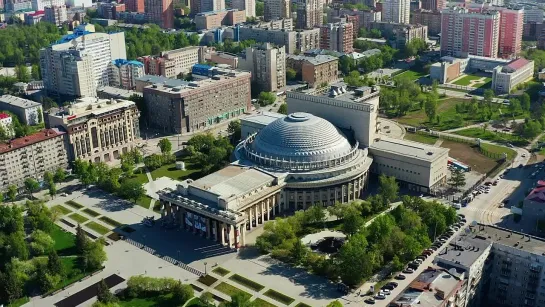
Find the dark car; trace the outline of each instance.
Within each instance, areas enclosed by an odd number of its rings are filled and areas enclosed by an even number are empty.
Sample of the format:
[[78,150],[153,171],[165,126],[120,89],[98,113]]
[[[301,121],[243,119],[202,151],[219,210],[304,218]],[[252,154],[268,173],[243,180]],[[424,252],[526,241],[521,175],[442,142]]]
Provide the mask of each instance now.
[[393,285],[387,284],[380,289],[385,290],[383,289],[392,290],[395,288]]
[[405,280],[406,278],[406,276],[402,274],[400,274],[396,276],[395,279],[400,280]]
[[366,298],[368,299],[364,300],[365,303],[370,304],[375,304],[375,299],[373,298]]
[[388,285],[390,285],[394,286],[394,288],[398,286],[398,283],[396,282],[389,282]]

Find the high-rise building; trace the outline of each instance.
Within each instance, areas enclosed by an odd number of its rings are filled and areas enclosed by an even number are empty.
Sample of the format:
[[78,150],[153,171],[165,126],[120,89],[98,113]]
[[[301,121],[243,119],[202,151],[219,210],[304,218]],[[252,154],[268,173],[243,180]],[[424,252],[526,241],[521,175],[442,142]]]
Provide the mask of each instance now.
[[291,2],[287,0],[265,0],[264,5],[264,20],[267,21],[291,18]]
[[145,8],[144,0],[127,0],[125,1],[126,11],[133,12],[144,13],[145,11],[144,6]]
[[[57,42],[46,48],[40,49],[40,65],[45,88],[48,92],[73,96],[89,96],[93,90],[100,87],[109,85],[109,80],[108,67],[110,62],[115,59],[126,59],[125,39],[124,32],[110,33],[93,33],[80,29],[76,29],[73,34],[66,35]],[[72,79],[75,83],[70,90],[64,89],[71,79],[68,75],[77,76],[79,81]],[[94,80],[94,82],[88,82],[88,80]]]
[[440,34],[441,30],[441,12],[434,10],[421,9],[411,12],[410,20],[410,24],[416,25],[421,24],[419,25],[424,25],[428,27],[428,34],[434,36]]
[[544,17],[544,12],[541,8],[537,8],[535,7],[533,8],[524,8],[524,23],[533,23],[531,22],[538,23],[543,23]]
[[259,86],[262,91],[275,92],[285,87],[286,83],[286,54],[284,46],[276,47],[269,43],[265,43],[246,48],[245,52],[239,57],[238,68],[244,70],[251,71],[253,81]]
[[318,27],[323,24],[323,0],[297,0],[297,22],[296,29],[310,29],[317,26]]
[[145,0],[144,11],[145,9],[146,18],[148,22],[156,24],[163,28],[173,28],[173,21],[174,17],[173,4],[172,0]]
[[45,14],[43,19],[44,21],[52,23],[58,26],[63,24],[63,23],[67,21],[67,9],[65,5],[60,5],[62,6],[51,6],[45,7],[44,14]]
[[199,13],[214,11],[218,11],[225,10],[226,8],[225,4],[225,0],[190,0],[190,11],[191,11],[190,15],[193,16]]
[[124,3],[108,2],[100,2],[99,1],[97,10],[100,17],[107,19],[119,19],[119,13],[125,11],[126,7]]
[[358,16],[358,26],[354,27],[355,31],[360,28],[364,28],[368,30],[371,28],[371,23],[377,21],[381,21],[382,15],[380,11],[370,10],[352,10],[344,8],[331,8],[327,10],[328,18],[328,22],[335,22],[337,18],[341,17],[343,15],[354,16]]
[[473,55],[489,57],[497,57],[498,53],[499,36],[500,28],[500,13],[496,11],[470,12],[467,8],[453,7],[442,10],[441,49],[441,54],[461,57],[469,55]]
[[448,1],[442,0],[422,0],[421,3],[421,9],[433,11],[440,11],[446,8],[446,2]]
[[220,28],[221,26],[226,25],[232,26],[246,21],[246,15],[245,11],[240,11],[236,9],[228,9],[230,10],[215,11],[211,11],[199,13],[195,15],[194,20],[197,30],[207,30],[216,28]]
[[109,162],[119,158],[122,154],[127,152],[136,146],[136,140],[140,138],[139,121],[140,114],[134,102],[121,99],[99,99],[87,97],[79,99],[63,109],[52,109],[46,118],[50,127],[61,127],[68,133],[68,150],[71,161],[79,159],[91,162]]
[[110,86],[131,90],[136,88],[135,79],[144,76],[144,64],[138,61],[129,61],[122,59],[116,59],[110,63],[109,71],[110,77]]
[[331,23],[324,25],[320,26],[320,48],[323,49],[345,53],[349,53],[353,52],[354,28],[352,23],[342,22],[337,23]]
[[6,0],[5,8],[7,12],[14,12],[27,10],[31,10],[32,8],[32,1],[28,0]]
[[250,86],[251,82],[251,74],[247,72],[208,66],[198,64],[193,67],[192,74],[200,77],[198,81],[186,82],[180,82],[178,86],[172,87],[167,84],[155,84],[147,86],[143,90],[145,102],[148,109],[155,112],[148,112],[148,121],[150,126],[166,131],[177,133],[184,133],[207,129],[213,125],[244,114],[251,106]]
[[71,8],[74,7],[81,7],[88,8],[92,7],[92,0],[66,0],[66,5]]
[[256,7],[255,0],[232,0],[231,2],[231,6],[233,9],[237,9],[240,11],[245,11],[246,17],[256,17],[256,10],[255,12]]
[[32,9],[36,11],[38,11],[45,10],[43,9],[47,6],[60,6],[65,5],[65,1],[63,0],[32,0]]
[[410,0],[385,0],[383,4],[382,15],[382,21],[408,24],[410,20]]
[[517,56],[521,52],[523,29],[524,12],[522,9],[518,10],[504,9],[503,8],[499,10],[500,12],[500,24],[498,56],[504,58],[512,58]]
[[145,74],[152,75],[157,75],[164,76],[168,78],[176,78],[181,74],[186,74],[190,72],[192,66],[204,60],[204,51],[202,47],[192,46],[163,52],[155,56],[147,56],[139,57],[138,59],[144,66]]

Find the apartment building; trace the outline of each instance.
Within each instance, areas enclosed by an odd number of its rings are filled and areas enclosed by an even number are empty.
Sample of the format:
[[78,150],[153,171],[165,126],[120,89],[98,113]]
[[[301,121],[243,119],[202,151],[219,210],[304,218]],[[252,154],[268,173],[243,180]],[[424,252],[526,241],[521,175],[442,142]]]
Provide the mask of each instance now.
[[[50,93],[60,95],[85,96],[93,96],[92,92],[97,88],[109,85],[109,77],[108,68],[111,61],[115,59],[126,59],[125,39],[124,32],[108,33],[94,33],[78,28],[71,34],[66,35],[57,42],[46,48],[40,49],[40,66],[43,78],[45,89]],[[88,82],[88,78],[94,78],[94,82]],[[69,89],[64,87],[70,85]],[[73,79],[73,77],[78,77],[78,79]]]
[[45,12],[43,10],[41,11],[37,11],[30,13],[25,13],[24,16],[24,23],[27,25],[34,25],[38,23],[43,20],[44,16],[45,16]]
[[43,117],[41,104],[33,101],[15,96],[9,95],[2,95],[0,98],[0,110],[3,110],[11,112],[18,116],[19,120],[23,123],[27,125],[36,125],[43,122]]
[[421,9],[433,11],[439,11],[439,12],[445,8],[446,8],[447,1],[443,0],[422,0],[421,3]]
[[358,25],[353,28],[355,29],[364,28],[368,30],[371,29],[371,22],[381,21],[382,15],[381,11],[371,10],[353,10],[344,8],[340,8],[331,8],[327,10],[328,22],[333,23],[331,22],[336,22],[336,18],[338,18],[344,15],[353,16],[357,16],[358,20]]
[[269,29],[274,30],[278,30],[282,29],[288,31],[292,31],[294,27],[293,20],[292,18],[285,18],[283,19],[278,19],[267,21],[261,21],[256,24],[252,24],[252,26],[256,27]]
[[318,55],[314,56],[296,55],[288,54],[286,57],[286,66],[293,69],[302,76],[302,81],[307,82],[311,88],[321,86],[324,84],[329,84],[338,80],[339,79],[338,62],[338,58],[328,55]]
[[32,0],[32,10],[37,11],[43,11],[45,7],[50,6],[61,6],[65,5],[65,1],[63,0]]
[[5,3],[5,8],[6,12],[15,12],[31,10],[32,8],[32,1],[28,0],[6,0]]
[[43,21],[49,22],[59,26],[63,24],[68,20],[67,15],[67,9],[65,5],[60,5],[62,6],[49,6],[45,7],[44,12],[44,16]]
[[323,0],[297,0],[297,20],[296,29],[311,29],[317,26],[318,27],[323,24],[323,15],[324,5]]
[[109,162],[119,159],[120,155],[127,152],[136,145],[136,141],[140,138],[139,119],[140,114],[134,102],[120,99],[80,98],[68,106],[61,109],[52,109],[47,115],[48,127],[62,127],[67,133],[68,149],[70,160],[82,159],[91,162]]
[[13,139],[5,143],[0,144],[0,190],[6,191],[10,185],[14,185],[19,188],[23,188],[25,180],[29,178],[35,179],[41,181],[46,171],[53,173],[59,168],[66,169],[68,166],[68,157],[65,144],[65,133],[57,129],[46,129],[21,138]]
[[157,75],[164,76],[168,78],[177,78],[180,74],[184,75],[190,72],[192,66],[204,60],[204,47],[190,46],[188,47],[161,52],[159,55],[153,56],[144,56],[137,59],[139,62],[143,63],[145,74],[152,75]]
[[523,9],[523,20],[524,24],[529,23],[543,23],[544,17],[544,13],[543,9],[535,7],[527,7]]
[[276,47],[269,43],[263,43],[252,47],[248,47],[239,58],[238,68],[242,70],[246,70],[251,72],[252,80],[260,87],[261,91],[274,92],[278,91],[284,88],[286,84],[286,54],[284,46]]
[[421,10],[412,11],[410,17],[410,24],[417,25],[424,25],[428,27],[428,34],[431,36],[435,36],[441,33],[441,12],[439,11],[425,10],[427,9],[419,9]]
[[264,20],[267,21],[282,19],[286,19],[291,18],[291,2],[287,0],[264,0]]
[[387,22],[380,21],[382,22],[375,22],[371,23],[371,28],[380,30],[382,33],[386,33],[386,37],[392,37],[391,44],[394,48],[400,49],[404,49],[405,45],[414,39],[420,39],[426,41],[428,33],[428,28],[424,25],[417,25],[397,23]]
[[251,80],[251,73],[247,72],[208,66],[199,64],[193,67],[194,75],[205,73],[210,77],[190,82],[176,81],[181,85],[173,86],[166,84],[154,84],[144,88],[144,98],[148,109],[155,112],[149,112],[147,120],[150,126],[173,133],[186,133],[205,129],[227,119],[239,116],[251,108],[250,84]]
[[320,28],[305,30],[291,31],[287,31],[283,29],[277,30],[266,28],[262,28],[254,26],[242,26],[240,27],[235,27],[235,31],[238,31],[239,40],[255,40],[256,42],[263,43],[269,42],[276,45],[285,46],[287,53],[293,53],[298,52],[302,53],[308,50],[320,48]]
[[1,114],[0,112],[0,126],[3,131],[6,135],[10,137],[14,136],[13,126],[12,123],[13,121],[11,115],[2,112]]
[[111,2],[98,2],[97,9],[97,11],[100,17],[107,19],[119,19],[119,15],[121,12],[125,12],[126,8],[125,4],[123,3]]
[[519,58],[510,62],[509,64],[503,66],[499,66],[493,69],[492,74],[492,88],[496,94],[508,94],[519,84],[525,82],[529,80],[533,77],[534,69],[534,61],[527,60],[523,58]]
[[214,11],[222,11],[226,9],[225,0],[189,0],[190,4],[189,6],[191,11],[191,16],[194,16],[199,13]]
[[199,13],[195,15],[194,20],[197,30],[207,30],[216,28],[220,27],[224,25],[231,26],[242,23],[246,22],[246,14],[244,10],[232,9],[227,10],[217,11],[211,11]]
[[244,11],[247,18],[248,17],[256,17],[256,13],[255,11],[256,7],[255,0],[231,0],[231,8],[236,9],[240,11]]
[[488,57],[497,57],[499,49],[498,50],[500,27],[500,13],[497,11],[472,12],[465,8],[453,7],[442,10],[441,50],[441,54],[459,57],[463,57],[469,55],[474,55]]
[[144,76],[144,64],[138,61],[129,61],[121,59],[117,59],[110,63],[109,72],[110,84],[111,86],[131,90],[136,88],[136,78]]
[[342,22],[332,23],[320,26],[320,48],[333,51],[345,53],[349,53],[353,52],[354,32],[354,27],[352,23]]
[[382,21],[395,23],[408,24],[410,20],[410,0],[384,0],[382,7]]
[[145,4],[145,0],[127,0],[125,1],[126,11],[130,12],[145,13],[145,8],[144,10]]
[[92,7],[92,0],[66,0],[66,5],[69,7],[83,7],[85,8]]
[[144,0],[144,12],[146,16],[146,20],[151,23],[155,23],[162,28],[168,29],[173,28],[174,18],[173,4],[172,0]]

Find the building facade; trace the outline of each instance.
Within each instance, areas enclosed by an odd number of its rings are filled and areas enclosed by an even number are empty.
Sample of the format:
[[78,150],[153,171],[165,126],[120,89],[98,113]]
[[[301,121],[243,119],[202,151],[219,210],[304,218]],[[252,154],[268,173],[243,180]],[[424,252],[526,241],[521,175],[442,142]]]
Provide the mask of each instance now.
[[317,26],[318,27],[323,24],[323,11],[324,7],[323,0],[297,0],[297,20],[296,29],[311,29]]
[[499,66],[493,69],[492,74],[492,88],[496,94],[508,94],[519,84],[525,82],[529,80],[533,77],[534,71],[534,61],[530,61],[523,58],[519,58],[510,62],[509,64],[503,66]]
[[44,19],[45,13],[44,11],[36,11],[32,13],[25,13],[24,16],[24,23],[27,25],[34,25],[38,23]]
[[244,11],[246,15],[246,17],[256,17],[255,9],[256,7],[255,0],[232,0],[231,3],[231,7],[240,11]]
[[334,7],[336,8],[331,8],[327,10],[328,22],[335,22],[337,18],[339,18],[344,15],[353,16],[357,16],[358,20],[358,25],[353,28],[355,29],[364,28],[368,30],[371,29],[371,23],[377,21],[381,21],[382,16],[380,11],[372,10],[354,10],[343,8]]
[[145,13],[145,0],[127,0],[125,1],[126,11],[133,12],[141,13]]
[[48,125],[52,127],[61,127],[67,132],[70,161],[79,159],[91,162],[110,162],[120,158],[121,154],[126,153],[133,148],[140,137],[139,122],[139,112],[134,102],[125,100],[82,98],[69,106],[59,110],[52,109],[47,115]]
[[203,47],[193,46],[161,52],[158,56],[148,56],[140,57],[136,59],[144,65],[145,74],[152,75],[157,75],[164,76],[168,78],[177,78],[180,74],[184,75],[190,72],[192,66],[204,60],[204,51]]
[[206,73],[210,78],[189,82],[180,82],[175,87],[167,84],[153,84],[142,89],[147,108],[155,111],[149,113],[147,118],[150,126],[178,134],[202,130],[228,119],[239,116],[251,108],[250,86],[251,82],[251,73],[202,65],[196,65],[193,69],[193,75]]
[[286,57],[286,66],[295,70],[299,74],[301,75],[303,81],[308,83],[310,87],[316,87],[321,86],[324,84],[329,84],[338,80],[339,79],[338,62],[338,58],[332,56],[326,55],[307,56],[303,55],[294,55],[288,54]]
[[172,0],[145,0],[144,5],[144,11],[148,22],[156,24],[162,28],[168,29],[173,28],[174,14],[173,8],[173,4]]
[[62,6],[49,6],[45,7],[44,12],[44,21],[52,23],[58,26],[62,25],[63,24],[68,20],[67,17],[67,9],[65,5],[60,5]]
[[382,7],[382,21],[389,22],[397,23],[408,24],[410,20],[410,0],[384,0]]
[[433,11],[439,11],[439,12],[445,8],[446,8],[447,1],[443,0],[425,0],[421,1],[421,9]]
[[117,87],[129,90],[132,90],[136,88],[136,78],[144,76],[144,65],[140,62],[136,61],[132,61],[122,60],[118,59],[111,62],[110,65],[110,86]]
[[20,138],[10,140],[9,142],[0,144],[0,189],[6,191],[10,185],[14,185],[19,188],[23,188],[25,180],[30,178],[41,181],[45,172],[54,173],[58,168],[65,169],[68,167],[68,157],[65,144],[65,133],[57,129],[46,129],[30,135]]
[[375,22],[371,23],[371,28],[380,30],[382,33],[386,33],[386,36],[391,38],[390,43],[393,47],[399,49],[403,49],[405,45],[414,39],[420,39],[426,41],[428,33],[428,29],[427,26],[423,25],[403,24],[399,23],[384,22]]
[[222,11],[226,9],[225,2],[225,0],[190,0],[190,6],[191,16],[194,16],[199,13],[215,11]]
[[46,6],[60,6],[65,5],[65,1],[63,0],[32,0],[32,10],[37,11],[43,11]]
[[0,109],[14,113],[18,117],[20,121],[26,125],[35,125],[39,124],[43,122],[43,117],[41,104],[33,101],[15,96],[9,95],[2,95],[0,98]]
[[[108,33],[91,33],[84,30],[76,29],[73,34],[66,35],[62,39],[48,47],[40,50],[40,66],[43,78],[45,88],[48,92],[56,94],[66,95],[77,94],[74,96],[85,96],[92,95],[85,88],[96,88],[109,85],[109,77],[108,68],[111,61],[115,59],[126,59],[125,39],[124,32]],[[63,88],[64,83],[77,84],[73,86],[73,90],[68,91]],[[67,75],[77,76],[80,78],[71,83]],[[93,77],[95,81],[85,85],[89,77]],[[91,62],[91,69],[89,72],[89,59]],[[66,67],[72,69],[67,72]],[[62,63],[66,65],[58,65]]]
[[474,55],[488,57],[497,57],[498,53],[498,49],[500,28],[500,13],[496,11],[472,12],[464,8],[454,8],[448,8],[442,11],[441,50],[441,54],[459,57],[463,57],[469,55]]
[[119,15],[121,12],[125,12],[126,8],[125,4],[123,3],[111,2],[99,2],[97,8],[98,13],[100,17],[107,19],[119,19]]
[[224,25],[231,26],[242,23],[246,22],[246,13],[244,10],[232,9],[227,10],[202,12],[195,15],[194,20],[197,30],[207,30],[216,28],[220,27]]
[[291,2],[287,0],[265,0],[264,3],[264,21],[268,21],[291,18]]
[[337,23],[331,23],[324,25],[320,26],[320,48],[333,51],[345,53],[349,53],[353,52],[354,34],[354,27],[352,23],[341,22]]
[[265,43],[251,47],[248,47],[239,59],[238,64],[238,69],[250,71],[252,76],[252,80],[260,87],[261,91],[276,92],[282,89],[286,86],[286,54],[284,46],[278,47],[274,47],[269,43]]
[[441,11],[434,11],[422,9],[411,12],[410,21],[411,24],[419,25],[424,25],[428,27],[428,34],[431,36],[435,36],[441,33]]
[[309,50],[320,48],[320,29],[317,28],[305,30],[287,31],[283,29],[275,30],[268,28],[264,28],[253,26],[242,26],[240,27],[235,27],[235,31],[238,31],[239,40],[254,40],[260,43],[265,43],[269,42],[276,45],[285,46],[287,53],[293,53],[297,52],[302,53]]

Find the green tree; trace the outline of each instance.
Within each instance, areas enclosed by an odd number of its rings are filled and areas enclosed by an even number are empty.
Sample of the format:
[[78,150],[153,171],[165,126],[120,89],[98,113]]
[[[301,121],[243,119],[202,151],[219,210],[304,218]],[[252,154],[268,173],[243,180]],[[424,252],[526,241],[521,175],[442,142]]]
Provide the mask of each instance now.
[[373,264],[367,252],[367,248],[368,244],[364,234],[354,234],[341,248],[338,254],[340,276],[342,281],[349,286],[353,286],[358,284],[365,278],[371,275],[373,268]]
[[274,103],[276,100],[276,96],[274,93],[270,92],[261,92],[259,95],[258,100],[260,105],[263,106],[269,105]]
[[125,198],[134,201],[136,204],[136,201],[145,195],[145,191],[143,187],[142,188],[142,184],[135,180],[126,180],[121,184],[120,191],[120,195]]
[[203,292],[199,298],[200,298],[201,303],[203,306],[204,307],[210,307],[215,306],[214,304],[214,300],[213,296],[210,292],[206,291],[204,292]]
[[430,123],[433,122],[436,117],[437,113],[437,100],[432,97],[428,96],[425,101],[425,105],[424,106],[425,112],[428,117]]
[[53,181],[53,174],[50,172],[46,171],[45,173],[44,171],[43,177],[45,182],[49,183],[49,182]]
[[5,239],[4,243],[6,248],[5,248],[4,252],[7,259],[16,258],[23,260],[28,259],[29,255],[28,247],[27,246],[24,233],[20,231],[18,231],[8,235]]
[[40,68],[37,64],[33,64],[31,68],[31,75],[33,80],[41,80],[41,75]]
[[102,303],[107,304],[112,303],[117,301],[117,299],[114,294],[111,293],[108,286],[104,280],[105,279],[101,279],[97,286],[97,300]]
[[522,110],[527,111],[531,110],[530,109],[531,103],[530,97],[528,93],[523,93],[521,97],[520,96],[521,106]]
[[15,74],[18,81],[28,83],[30,80],[31,76],[28,70],[27,66],[23,65],[19,65],[15,67]]
[[124,160],[126,161],[122,161],[121,168],[121,169],[129,179],[130,178],[134,175],[134,164],[129,160]]
[[241,122],[238,120],[234,120],[230,122],[229,122],[228,126],[227,131],[230,135],[232,135],[234,141],[237,142],[241,137]]
[[182,305],[186,303],[189,300],[194,297],[194,290],[191,286],[187,284],[183,284],[179,281],[172,289],[172,297],[174,302],[178,305]]
[[229,302],[224,302],[219,306],[224,307],[257,307],[257,304],[251,301],[251,297],[248,293],[242,292],[237,292],[237,293],[231,296],[231,301]]
[[159,141],[158,146],[160,149],[162,154],[170,154],[172,149],[172,144],[168,138],[164,138]]
[[62,276],[64,276],[64,268],[63,266],[60,258],[54,249],[53,249],[49,252],[48,257],[47,268],[50,273]]
[[39,288],[43,293],[47,292],[51,290],[60,282],[61,278],[59,275],[55,275],[50,273],[49,272],[46,265],[41,263],[40,262],[37,266],[36,275],[36,282]]
[[51,236],[41,230],[35,230],[30,236],[31,244],[30,242],[30,247],[34,255],[43,255],[47,254],[52,251],[55,243]]
[[288,112],[287,105],[288,104],[284,103],[282,104],[281,104],[278,110],[278,113],[282,114],[287,115]]
[[297,79],[297,72],[292,68],[290,67],[286,69],[286,79],[289,81],[293,81]]
[[39,188],[39,184],[35,179],[31,178],[27,178],[24,182],[25,188],[27,191],[29,195],[31,195]]
[[55,172],[54,177],[54,181],[58,183],[61,182],[63,182],[66,178],[66,173],[64,169],[60,168],[58,168]]
[[457,168],[455,168],[451,171],[451,175],[448,181],[448,184],[452,186],[454,189],[458,189],[459,187],[464,186],[466,182],[465,173],[461,170]]
[[379,193],[383,198],[385,202],[389,204],[398,198],[399,187],[394,176],[387,176],[383,174],[382,173],[379,177]]
[[323,206],[318,204],[315,204],[309,208],[305,211],[305,215],[308,223],[324,223],[326,219],[326,217],[325,210]]
[[492,100],[494,97],[494,91],[490,89],[488,89],[484,91],[483,97],[484,97],[483,101],[489,106],[492,104]]
[[264,2],[259,0],[255,2],[255,6],[256,16],[264,16]]
[[15,270],[15,268],[9,268],[4,272],[0,271],[0,300],[7,302],[12,302],[18,298],[22,297],[24,288],[24,280],[21,279],[19,274]]
[[509,101],[509,105],[508,107],[509,111],[513,117],[522,109],[521,105],[520,100],[514,98]]
[[290,257],[293,263],[297,265],[301,264],[304,260],[308,253],[308,247],[306,247],[299,239],[297,240],[296,240],[290,252]]
[[81,256],[83,265],[86,271],[92,271],[100,268],[107,259],[106,253],[103,248],[103,243],[101,239],[96,241],[90,241],[87,243]]
[[76,252],[79,254],[83,254],[86,247],[89,243],[90,242],[87,236],[82,228],[80,224],[79,223],[76,229],[76,235],[75,240]]
[[343,307],[342,303],[341,303],[337,300],[336,300],[332,302],[327,305],[326,307]]
[[364,224],[364,220],[360,214],[357,211],[353,210],[348,210],[348,212],[345,216],[343,220],[342,228],[343,232],[350,236],[356,234],[363,225]]

